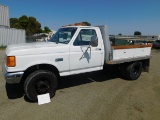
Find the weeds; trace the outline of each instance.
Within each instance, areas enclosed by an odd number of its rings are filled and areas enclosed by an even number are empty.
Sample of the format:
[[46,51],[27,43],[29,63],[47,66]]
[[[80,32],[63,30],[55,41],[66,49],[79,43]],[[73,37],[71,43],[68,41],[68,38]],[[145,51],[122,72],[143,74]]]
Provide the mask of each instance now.
[[7,46],[5,46],[1,45],[0,48],[0,50],[5,50]]

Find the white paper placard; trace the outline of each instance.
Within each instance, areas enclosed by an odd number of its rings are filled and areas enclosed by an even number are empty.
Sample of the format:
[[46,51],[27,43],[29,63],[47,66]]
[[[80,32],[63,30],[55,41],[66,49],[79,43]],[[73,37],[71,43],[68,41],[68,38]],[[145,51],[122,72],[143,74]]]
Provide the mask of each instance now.
[[49,93],[45,93],[47,94],[37,95],[38,101],[38,105],[46,104],[47,103],[51,102]]

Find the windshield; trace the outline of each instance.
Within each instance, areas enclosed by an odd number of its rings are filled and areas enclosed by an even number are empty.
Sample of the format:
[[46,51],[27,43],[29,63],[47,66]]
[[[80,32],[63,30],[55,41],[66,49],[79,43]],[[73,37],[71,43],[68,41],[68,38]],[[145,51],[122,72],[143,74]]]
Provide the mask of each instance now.
[[61,28],[54,34],[56,35],[52,35],[54,36],[50,39],[50,42],[56,42],[58,44],[59,43],[68,44],[72,38],[77,29],[78,28],[72,27],[68,28]]

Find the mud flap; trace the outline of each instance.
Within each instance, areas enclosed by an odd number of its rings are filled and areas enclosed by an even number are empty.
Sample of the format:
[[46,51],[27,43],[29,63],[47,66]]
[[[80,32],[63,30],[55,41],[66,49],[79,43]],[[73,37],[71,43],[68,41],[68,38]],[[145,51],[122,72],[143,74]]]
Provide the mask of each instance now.
[[147,60],[142,61],[142,64],[143,72],[148,72],[149,74],[150,63],[150,59],[145,59]]

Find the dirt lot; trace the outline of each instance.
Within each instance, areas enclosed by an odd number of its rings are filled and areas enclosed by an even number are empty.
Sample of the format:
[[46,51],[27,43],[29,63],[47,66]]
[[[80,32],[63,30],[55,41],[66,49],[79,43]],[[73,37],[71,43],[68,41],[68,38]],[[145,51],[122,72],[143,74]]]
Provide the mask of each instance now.
[[[22,87],[18,85],[10,85],[6,83],[3,77],[2,72],[0,72],[0,120],[26,120],[30,119],[35,120],[94,120],[159,120],[160,118],[160,55],[160,50],[152,50],[152,55],[151,62],[150,73],[143,73],[139,79],[135,81],[129,81],[121,79],[116,74],[112,73],[108,73],[108,71],[102,71],[85,74],[68,77],[63,77],[59,84],[59,88],[56,93],[55,97],[51,99],[51,103],[42,105],[38,105],[37,103],[32,103],[27,100],[23,93]],[[4,51],[0,51],[0,68],[2,65],[4,55]]]

